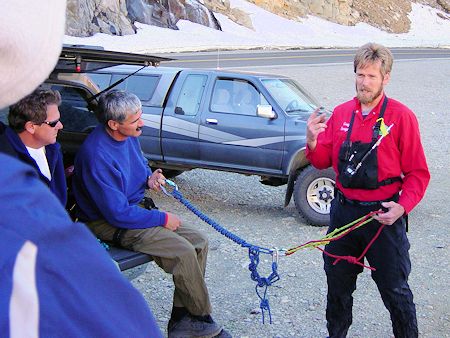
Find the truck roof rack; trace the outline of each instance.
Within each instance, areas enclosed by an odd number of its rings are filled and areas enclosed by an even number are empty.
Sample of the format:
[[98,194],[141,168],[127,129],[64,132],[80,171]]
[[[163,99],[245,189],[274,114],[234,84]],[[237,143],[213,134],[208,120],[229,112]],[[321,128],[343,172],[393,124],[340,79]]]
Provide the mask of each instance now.
[[96,70],[111,66],[124,64],[128,65],[151,66],[158,66],[160,62],[174,60],[169,58],[140,54],[120,52],[105,50],[100,46],[68,45],[64,45],[61,52],[58,64],[54,70],[70,72],[83,72]]

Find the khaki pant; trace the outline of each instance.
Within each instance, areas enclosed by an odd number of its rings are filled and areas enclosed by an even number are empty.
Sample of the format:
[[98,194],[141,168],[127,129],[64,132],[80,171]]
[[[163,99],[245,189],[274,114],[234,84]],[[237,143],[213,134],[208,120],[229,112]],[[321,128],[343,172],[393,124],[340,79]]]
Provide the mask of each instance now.
[[[173,306],[178,307],[184,307],[193,315],[206,315],[211,313],[212,311],[207,288],[204,279],[206,266],[208,247],[208,241],[206,237],[197,230],[184,226],[182,226],[175,231],[172,231],[160,226],[144,229],[131,229],[126,231],[121,240],[121,246],[134,251],[145,253],[151,255],[156,263],[166,272],[172,274],[175,287],[173,299]],[[104,241],[112,241],[114,233],[118,229],[101,220],[88,223],[88,226],[97,237]]]

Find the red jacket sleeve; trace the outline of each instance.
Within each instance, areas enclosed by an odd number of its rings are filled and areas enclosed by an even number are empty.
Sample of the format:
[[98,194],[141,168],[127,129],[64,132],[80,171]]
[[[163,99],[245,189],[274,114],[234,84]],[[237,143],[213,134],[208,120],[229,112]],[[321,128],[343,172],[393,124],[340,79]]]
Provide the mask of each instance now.
[[332,165],[332,158],[333,126],[333,114],[327,122],[327,127],[325,131],[319,134],[316,147],[313,151],[307,146],[306,149],[306,158],[310,161],[312,165],[318,169],[326,169]]
[[420,137],[419,127],[417,119],[412,112],[409,114],[403,114],[401,123],[402,131],[399,141],[400,159],[401,169],[404,176],[403,178],[402,191],[399,202],[404,208],[407,214],[420,202],[424,195],[430,179],[430,175]]

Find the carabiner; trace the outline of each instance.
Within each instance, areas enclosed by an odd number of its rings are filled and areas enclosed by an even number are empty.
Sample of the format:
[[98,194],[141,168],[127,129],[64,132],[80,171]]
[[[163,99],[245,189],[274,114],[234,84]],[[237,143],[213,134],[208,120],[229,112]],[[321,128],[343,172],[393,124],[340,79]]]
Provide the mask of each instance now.
[[[166,184],[174,189],[171,191],[176,191],[178,190],[178,186],[173,181],[166,179],[165,180]],[[162,185],[161,186],[160,185],[161,189],[167,196],[172,196],[172,193],[169,193],[166,188]]]
[[274,247],[272,253],[272,261],[278,263],[278,259],[283,256],[286,256],[286,253],[288,250],[289,249],[281,248]]

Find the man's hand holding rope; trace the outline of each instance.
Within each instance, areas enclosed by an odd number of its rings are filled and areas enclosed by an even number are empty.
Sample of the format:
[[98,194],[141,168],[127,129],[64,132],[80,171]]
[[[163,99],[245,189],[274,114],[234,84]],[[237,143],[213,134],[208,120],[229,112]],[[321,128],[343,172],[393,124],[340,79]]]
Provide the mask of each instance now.
[[393,201],[389,201],[391,202],[382,202],[382,206],[387,209],[389,210],[385,212],[381,212],[373,216],[373,218],[382,224],[387,225],[391,225],[399,218],[404,214],[405,210],[403,206]]
[[[156,191],[162,191],[161,186],[164,186],[166,183],[166,178],[162,173],[162,169],[156,169],[152,174],[152,175],[148,177],[147,184],[149,189]],[[166,223],[163,227],[167,229],[172,231],[176,231],[181,225],[181,221],[179,217],[172,213],[166,212],[167,216]]]

